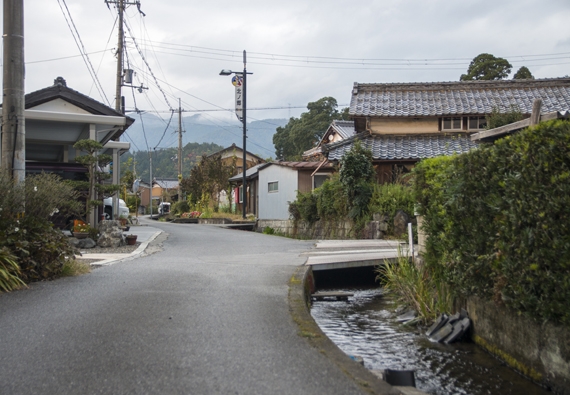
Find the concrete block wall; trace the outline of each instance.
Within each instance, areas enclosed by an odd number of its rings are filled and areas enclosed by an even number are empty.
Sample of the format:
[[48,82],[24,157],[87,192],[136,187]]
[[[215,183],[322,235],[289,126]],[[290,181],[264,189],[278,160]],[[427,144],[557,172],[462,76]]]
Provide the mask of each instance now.
[[548,323],[538,323],[533,321],[491,301],[485,301],[475,297],[467,299],[467,309],[473,324],[473,338],[476,343],[504,361],[516,370],[537,382],[552,388],[554,393],[563,394],[570,394],[570,332],[568,328]]

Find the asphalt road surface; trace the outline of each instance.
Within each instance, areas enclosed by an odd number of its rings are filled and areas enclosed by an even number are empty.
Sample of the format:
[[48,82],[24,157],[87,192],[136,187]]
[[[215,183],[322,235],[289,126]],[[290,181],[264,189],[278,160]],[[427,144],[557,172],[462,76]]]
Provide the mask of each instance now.
[[306,260],[299,254],[311,248],[311,243],[272,236],[200,225],[155,223],[168,234],[161,252],[97,269],[87,275],[34,284],[29,289],[0,295],[0,394],[340,394],[362,394],[359,388],[325,357],[298,335],[298,329],[288,312],[287,283],[296,267]]

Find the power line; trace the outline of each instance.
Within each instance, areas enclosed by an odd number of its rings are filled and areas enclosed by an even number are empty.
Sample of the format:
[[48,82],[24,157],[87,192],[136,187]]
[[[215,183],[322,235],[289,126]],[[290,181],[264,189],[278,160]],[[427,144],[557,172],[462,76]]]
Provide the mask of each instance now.
[[[70,30],[82,57],[94,82],[97,89],[102,98],[104,98],[109,106],[110,103],[104,92],[102,85],[98,79],[97,74],[88,56],[83,43],[80,35],[76,27],[68,7],[65,0],[58,0],[58,4],[63,14],[67,24]],[[62,7],[61,2],[63,2],[65,9]]]
[[[257,52],[247,52],[251,55],[250,59],[255,59],[275,62],[293,62],[307,64],[331,64],[371,66],[447,66],[464,65],[466,61],[471,61],[473,58],[435,58],[431,59],[425,58],[360,58],[334,57],[307,55],[288,55]],[[241,61],[241,51],[220,49],[147,40],[163,50],[177,51],[181,53],[187,53],[217,56],[222,58],[208,58],[208,59]],[[511,55],[502,57],[511,59],[512,62],[532,62],[549,60],[566,59],[570,58],[570,52],[557,53],[526,55]],[[513,61],[512,58],[520,58],[520,60]],[[170,54],[178,54],[175,52],[166,52]],[[193,57],[201,57],[197,56],[186,55]]]
[[145,57],[133,36],[129,25],[125,20],[125,25],[130,34],[134,44],[138,52],[149,71],[154,80],[156,84],[156,85],[162,93],[164,97],[166,103],[171,110],[172,108],[167,98],[165,93],[160,86],[157,79],[152,70]]

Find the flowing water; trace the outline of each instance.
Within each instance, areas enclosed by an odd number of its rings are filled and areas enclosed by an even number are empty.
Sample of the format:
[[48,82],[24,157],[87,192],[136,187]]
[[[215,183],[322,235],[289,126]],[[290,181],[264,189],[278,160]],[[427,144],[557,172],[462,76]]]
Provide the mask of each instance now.
[[493,394],[510,395],[539,395],[552,393],[527,380],[510,369],[472,343],[466,342],[447,345],[430,342],[423,333],[426,329],[410,328],[395,322],[395,307],[388,297],[383,296],[380,288],[372,289],[336,289],[334,291],[353,292],[354,296],[347,301],[314,301],[311,311],[312,315],[325,334],[345,353],[363,357],[365,367],[371,370],[393,369],[398,370],[414,370],[416,374],[416,387],[429,394],[446,395],[468,394],[473,395]]

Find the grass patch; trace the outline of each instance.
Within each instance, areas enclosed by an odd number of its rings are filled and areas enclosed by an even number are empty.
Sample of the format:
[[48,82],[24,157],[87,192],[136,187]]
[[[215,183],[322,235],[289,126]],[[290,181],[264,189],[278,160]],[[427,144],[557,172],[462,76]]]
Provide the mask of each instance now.
[[394,295],[396,303],[399,305],[414,309],[418,314],[418,319],[424,323],[428,323],[436,319],[440,313],[451,311],[452,303],[452,297],[448,286],[442,280],[438,279],[426,265],[422,264],[417,264],[407,257],[399,255],[397,262],[391,262],[385,261],[383,266],[377,269],[378,274],[377,279],[384,284],[385,290]]
[[68,259],[64,264],[62,269],[61,276],[64,277],[69,277],[83,275],[91,272],[91,268],[89,264],[76,259]]

